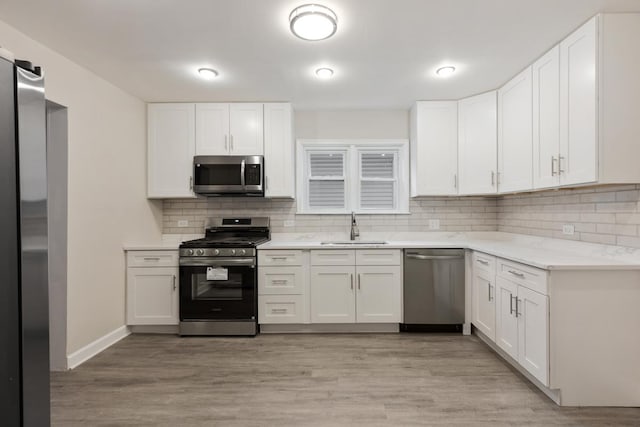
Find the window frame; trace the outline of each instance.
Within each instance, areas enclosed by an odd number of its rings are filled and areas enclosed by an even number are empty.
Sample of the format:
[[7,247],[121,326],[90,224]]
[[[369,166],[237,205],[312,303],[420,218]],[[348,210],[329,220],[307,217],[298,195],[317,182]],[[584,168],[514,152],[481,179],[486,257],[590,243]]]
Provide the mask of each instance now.
[[[344,139],[338,140],[298,139],[296,145],[296,180],[297,214],[348,214],[352,212],[359,214],[409,214],[409,141],[402,139],[368,140],[354,140]],[[344,209],[329,208],[325,209],[311,208],[309,204],[309,196],[310,170],[309,159],[312,152],[344,152],[345,205]],[[395,179],[394,192],[394,209],[361,208],[361,187],[363,181],[375,181],[377,180],[389,181]],[[394,179],[388,179],[362,178],[362,166],[361,157],[362,153],[382,153],[394,155]]]

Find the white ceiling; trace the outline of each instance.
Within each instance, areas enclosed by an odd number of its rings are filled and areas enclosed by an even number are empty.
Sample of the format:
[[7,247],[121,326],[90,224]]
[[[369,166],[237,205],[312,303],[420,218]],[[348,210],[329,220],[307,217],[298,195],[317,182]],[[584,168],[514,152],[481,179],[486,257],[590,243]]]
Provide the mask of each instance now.
[[[331,109],[408,108],[413,101],[421,99],[456,99],[498,87],[598,11],[640,11],[640,0],[274,0],[1,0],[0,19],[140,98],[149,101],[292,101],[296,109]],[[338,14],[338,32],[328,40],[314,42],[303,41],[292,35],[288,27],[288,15],[295,6],[315,1],[330,7]],[[220,71],[220,78],[210,82],[197,78],[195,68],[209,65]],[[459,72],[447,80],[436,78],[432,71],[444,63],[457,65]],[[330,66],[336,70],[334,78],[328,81],[318,80],[312,72],[319,66]]]

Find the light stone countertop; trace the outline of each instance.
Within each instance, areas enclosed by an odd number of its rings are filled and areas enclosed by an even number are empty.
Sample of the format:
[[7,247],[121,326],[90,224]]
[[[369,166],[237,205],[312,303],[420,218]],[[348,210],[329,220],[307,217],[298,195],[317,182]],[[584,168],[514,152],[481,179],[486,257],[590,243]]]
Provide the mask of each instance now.
[[123,251],[130,251],[137,250],[144,251],[178,250],[180,244],[184,241],[196,239],[204,237],[204,234],[163,234],[161,241],[153,243],[128,243],[123,245]]
[[272,240],[259,246],[258,250],[275,249],[322,249],[421,248],[462,248],[476,250],[503,258],[540,268],[550,270],[640,270],[640,249],[597,244],[498,232],[391,232],[387,233],[373,232],[361,233],[360,241],[384,241],[388,244],[354,245],[322,245],[321,242],[349,241],[349,235],[338,233],[275,233],[271,235]]

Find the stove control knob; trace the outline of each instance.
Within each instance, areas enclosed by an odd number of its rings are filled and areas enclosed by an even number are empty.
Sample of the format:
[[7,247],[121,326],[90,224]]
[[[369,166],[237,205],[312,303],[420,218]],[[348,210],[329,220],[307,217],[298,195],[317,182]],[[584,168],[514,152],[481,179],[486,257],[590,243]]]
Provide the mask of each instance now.
[[235,249],[231,249],[231,254],[234,255],[236,254],[236,250]]
[[199,249],[196,251],[197,255],[202,255],[204,254],[204,250],[200,249]]
[[193,249],[188,249],[187,252],[188,255],[193,255],[194,253]]
[[239,253],[242,255],[245,255],[246,254],[246,250],[245,249],[241,249],[240,251],[239,249]]
[[219,249],[215,249],[214,251],[214,255],[218,255],[220,254],[220,250]]

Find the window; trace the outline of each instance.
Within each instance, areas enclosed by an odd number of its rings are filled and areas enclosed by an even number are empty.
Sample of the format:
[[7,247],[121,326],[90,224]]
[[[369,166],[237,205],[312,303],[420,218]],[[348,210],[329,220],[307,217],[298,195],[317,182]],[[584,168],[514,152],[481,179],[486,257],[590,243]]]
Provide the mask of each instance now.
[[341,214],[353,211],[360,213],[408,213],[408,194],[407,141],[333,141],[299,140],[297,165],[298,213],[330,213]]

